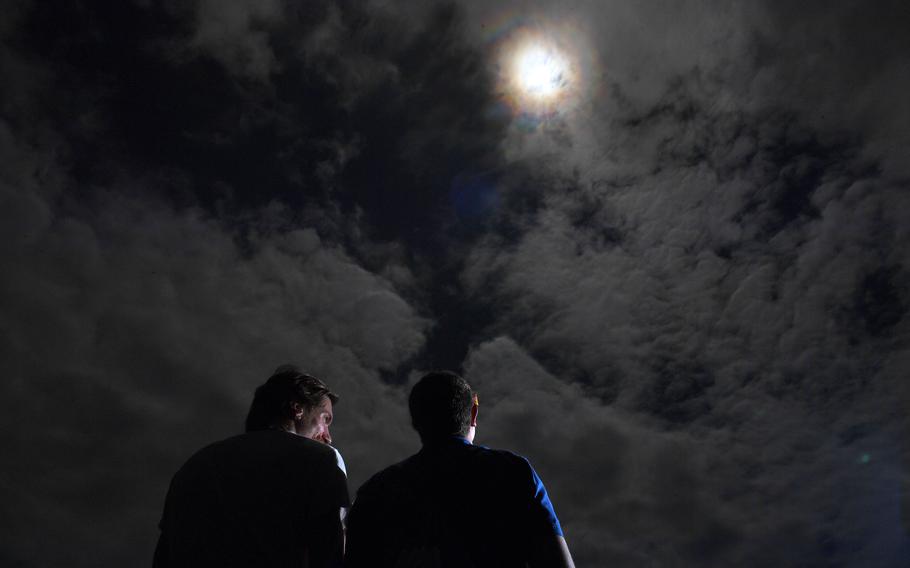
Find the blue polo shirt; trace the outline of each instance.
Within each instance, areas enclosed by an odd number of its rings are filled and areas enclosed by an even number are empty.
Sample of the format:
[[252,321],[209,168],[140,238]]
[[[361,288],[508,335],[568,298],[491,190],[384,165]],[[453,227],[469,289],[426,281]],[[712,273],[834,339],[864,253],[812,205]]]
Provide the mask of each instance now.
[[376,474],[360,488],[348,518],[346,561],[347,567],[425,566],[524,567],[540,539],[564,534],[541,478],[525,458],[510,452],[474,445],[462,438],[448,438],[425,446],[417,454]]

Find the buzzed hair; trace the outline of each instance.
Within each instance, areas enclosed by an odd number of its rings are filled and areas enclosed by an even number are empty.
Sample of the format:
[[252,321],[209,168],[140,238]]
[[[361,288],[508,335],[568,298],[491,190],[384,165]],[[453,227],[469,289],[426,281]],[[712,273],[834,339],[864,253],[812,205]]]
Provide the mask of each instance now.
[[423,441],[453,436],[466,436],[469,431],[474,394],[469,384],[457,374],[449,371],[433,371],[421,378],[412,389],[409,398],[409,408],[413,426]]

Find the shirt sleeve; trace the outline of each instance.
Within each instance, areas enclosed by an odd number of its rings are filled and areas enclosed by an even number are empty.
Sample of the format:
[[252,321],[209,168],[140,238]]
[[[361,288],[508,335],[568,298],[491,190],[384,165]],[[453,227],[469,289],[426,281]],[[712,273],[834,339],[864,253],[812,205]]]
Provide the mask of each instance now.
[[531,495],[530,500],[531,519],[534,524],[543,530],[547,530],[558,536],[565,536],[547,491],[541,479],[530,463],[525,460],[530,474]]
[[350,507],[350,499],[348,491],[346,471],[343,466],[343,461],[339,452],[335,451],[335,466],[331,475],[332,482],[330,488],[332,493],[335,497],[335,501],[339,507]]
[[322,483],[313,484],[311,496],[313,506],[306,537],[309,542],[309,566],[323,568],[339,568],[342,564],[344,545],[343,529],[338,507],[349,507],[349,499],[346,476],[337,466],[335,454],[328,456],[322,464]]
[[[346,466],[343,457],[336,447],[330,446],[334,451],[338,468],[347,478]],[[347,504],[340,505],[340,517],[343,528],[346,526],[346,518],[349,507]],[[347,503],[348,499],[346,498],[343,500]]]
[[342,456],[338,449],[332,446],[328,446],[334,451],[336,458],[337,465],[344,475],[347,476],[346,465]]

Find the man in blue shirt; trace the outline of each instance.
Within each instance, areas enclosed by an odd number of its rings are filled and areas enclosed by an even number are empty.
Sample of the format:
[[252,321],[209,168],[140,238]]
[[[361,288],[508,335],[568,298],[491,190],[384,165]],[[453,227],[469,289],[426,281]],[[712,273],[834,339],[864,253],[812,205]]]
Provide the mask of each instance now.
[[422,378],[413,388],[409,400],[412,424],[420,436],[423,446],[417,454],[376,474],[360,488],[348,518],[345,566],[352,568],[399,568],[574,567],[562,530],[542,482],[527,460],[510,452],[473,445],[478,413],[478,398],[464,379],[451,372],[433,372]]

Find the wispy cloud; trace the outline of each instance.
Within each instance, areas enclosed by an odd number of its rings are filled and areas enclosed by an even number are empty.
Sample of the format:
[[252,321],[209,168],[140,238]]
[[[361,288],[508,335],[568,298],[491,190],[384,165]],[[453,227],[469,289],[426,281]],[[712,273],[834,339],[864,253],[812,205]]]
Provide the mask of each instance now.
[[[169,474],[197,447],[238,430],[252,390],[278,364],[292,360],[322,376],[340,393],[336,438],[348,462],[353,484],[417,447],[403,404],[414,367],[461,360],[482,401],[479,442],[523,452],[537,466],[551,491],[576,559],[591,565],[897,565],[908,553],[908,334],[910,231],[905,152],[909,132],[906,10],[900,2],[820,4],[635,3],[617,2],[450,4],[199,2],[179,6],[124,3],[106,12],[75,4],[58,10],[22,1],[1,26],[0,69],[8,80],[0,104],[0,215],[2,426],[7,435],[0,487],[7,504],[1,560],[10,565],[133,563],[149,555]],[[585,95],[547,118],[517,115],[498,95],[496,48],[516,29],[556,25],[578,58]]]

